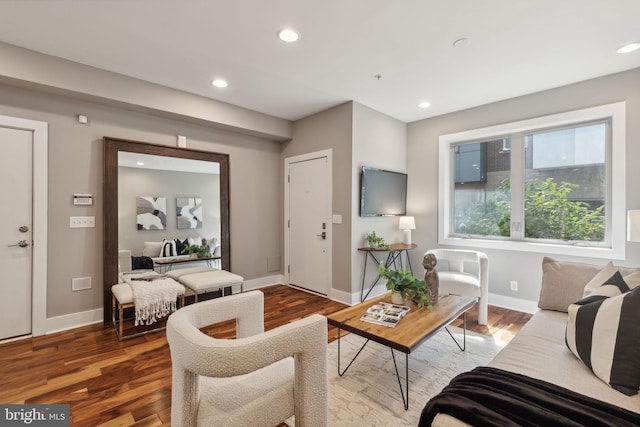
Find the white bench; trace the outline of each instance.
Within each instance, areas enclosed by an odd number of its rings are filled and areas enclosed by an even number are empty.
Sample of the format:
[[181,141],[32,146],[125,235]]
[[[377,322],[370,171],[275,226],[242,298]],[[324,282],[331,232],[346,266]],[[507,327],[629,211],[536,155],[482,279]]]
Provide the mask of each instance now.
[[243,292],[243,277],[233,273],[223,270],[211,269],[204,267],[194,267],[169,271],[165,275],[176,280],[191,290],[195,295],[195,302],[198,302],[198,294],[208,292],[214,290],[221,290],[224,297],[224,288],[229,287],[233,288],[236,284],[240,286],[240,292]]
[[[126,337],[123,334],[123,325],[124,309],[134,307],[133,291],[131,287],[128,283],[118,283],[120,284],[113,285],[111,289],[112,293],[112,321],[120,340],[140,335],[143,333],[151,332],[163,329],[164,327],[154,329],[130,335]],[[180,305],[181,307],[185,305],[185,292],[180,295]],[[116,311],[118,314],[118,323],[116,326]]]

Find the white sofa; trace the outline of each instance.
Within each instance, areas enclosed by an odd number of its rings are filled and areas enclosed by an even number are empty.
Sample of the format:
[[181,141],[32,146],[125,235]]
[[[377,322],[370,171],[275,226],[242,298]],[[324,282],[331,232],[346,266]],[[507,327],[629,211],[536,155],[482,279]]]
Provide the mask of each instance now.
[[[503,350],[490,362],[488,366],[548,382],[592,398],[623,408],[636,414],[640,414],[640,394],[629,396],[618,391],[599,378],[580,360],[568,348],[565,339],[568,317],[567,310],[571,304],[583,298],[585,286],[593,286],[598,274],[603,277],[611,273],[604,268],[614,268],[612,264],[605,266],[561,261],[545,258],[543,262],[543,281],[539,304],[540,309]],[[431,422],[430,426],[466,426],[470,425],[456,418],[454,414],[437,413]],[[631,289],[640,285],[640,269],[619,268],[620,272]],[[436,411],[432,410],[428,418],[424,414],[420,425],[425,427],[425,419],[430,419]],[[434,402],[429,402],[424,412],[429,412],[428,407]],[[638,348],[638,358],[640,358],[640,348]]]

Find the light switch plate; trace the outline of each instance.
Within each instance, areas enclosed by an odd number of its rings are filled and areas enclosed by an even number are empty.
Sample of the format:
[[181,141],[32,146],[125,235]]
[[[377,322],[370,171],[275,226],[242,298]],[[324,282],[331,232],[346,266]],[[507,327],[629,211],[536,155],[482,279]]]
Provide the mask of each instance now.
[[342,215],[338,214],[333,214],[332,217],[332,223],[337,224],[342,224]]
[[71,228],[95,228],[95,216],[71,216],[69,226]]

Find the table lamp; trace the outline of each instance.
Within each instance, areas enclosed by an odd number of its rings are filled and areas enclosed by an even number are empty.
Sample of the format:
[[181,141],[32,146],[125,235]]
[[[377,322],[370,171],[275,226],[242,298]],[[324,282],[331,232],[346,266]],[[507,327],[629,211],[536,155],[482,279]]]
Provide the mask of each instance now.
[[634,242],[640,242],[640,210],[629,210],[627,213],[627,240]]
[[399,229],[404,230],[404,244],[410,245],[412,243],[411,238],[411,230],[416,228],[415,224],[415,220],[413,216],[401,216],[399,220]]

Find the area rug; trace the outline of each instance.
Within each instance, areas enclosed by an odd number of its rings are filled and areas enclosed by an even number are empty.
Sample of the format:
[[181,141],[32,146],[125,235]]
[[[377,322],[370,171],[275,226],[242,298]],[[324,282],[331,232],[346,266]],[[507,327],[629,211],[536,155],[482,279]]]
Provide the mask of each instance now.
[[[495,343],[492,337],[467,332],[466,351],[462,353],[447,332],[443,330],[420,346],[417,350],[409,355],[409,409],[405,411],[391,355],[389,348],[370,341],[343,377],[337,374],[337,341],[329,343],[328,350],[329,390],[329,425],[333,427],[348,426],[416,426],[422,409],[428,400],[439,392],[452,378],[458,374],[486,364],[495,356],[504,344],[503,342]],[[348,334],[341,339],[342,370],[366,340],[353,334]],[[405,357],[403,353],[395,352],[404,389]],[[450,332],[462,343],[462,328],[449,327]]]

